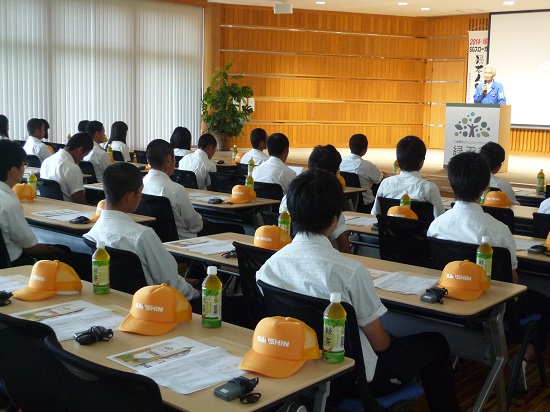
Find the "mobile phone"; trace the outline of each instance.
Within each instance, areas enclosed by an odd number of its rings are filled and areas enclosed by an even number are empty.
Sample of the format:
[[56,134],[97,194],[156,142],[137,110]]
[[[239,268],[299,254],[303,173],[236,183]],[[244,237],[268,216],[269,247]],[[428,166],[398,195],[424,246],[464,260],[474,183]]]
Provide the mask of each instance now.
[[534,245],[529,248],[528,251],[529,254],[540,254],[547,251],[547,247],[543,245]]

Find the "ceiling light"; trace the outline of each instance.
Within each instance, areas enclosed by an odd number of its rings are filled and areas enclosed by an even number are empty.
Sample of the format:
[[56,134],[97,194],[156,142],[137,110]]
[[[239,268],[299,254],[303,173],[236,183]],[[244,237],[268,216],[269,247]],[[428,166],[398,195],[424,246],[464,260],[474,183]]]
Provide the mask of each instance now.
[[431,9],[428,7],[421,7],[421,11],[428,11]]
[[398,6],[406,6],[409,4],[406,2],[398,2],[398,4],[397,2]]
[[317,6],[318,5],[323,5],[327,3],[324,1],[316,1]]
[[513,5],[516,3],[513,1],[504,1],[503,4],[504,5],[508,6],[509,5]]

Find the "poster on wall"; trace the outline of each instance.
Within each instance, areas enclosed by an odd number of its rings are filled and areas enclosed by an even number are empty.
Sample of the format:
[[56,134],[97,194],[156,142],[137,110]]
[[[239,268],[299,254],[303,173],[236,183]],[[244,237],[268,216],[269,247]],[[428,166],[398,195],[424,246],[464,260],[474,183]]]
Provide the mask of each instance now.
[[483,67],[487,64],[488,46],[488,30],[482,31],[469,31],[468,54],[467,79],[465,103],[474,103],[473,97],[477,86],[479,83],[483,82]]

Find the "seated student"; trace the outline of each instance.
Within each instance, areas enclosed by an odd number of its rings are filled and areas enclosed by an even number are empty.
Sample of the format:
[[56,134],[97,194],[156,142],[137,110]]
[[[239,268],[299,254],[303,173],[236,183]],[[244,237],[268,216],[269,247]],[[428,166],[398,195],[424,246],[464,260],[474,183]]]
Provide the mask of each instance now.
[[[323,146],[319,145],[312,150],[308,160],[308,169],[319,168],[328,171],[336,175],[342,159],[340,154],[334,146],[330,145]],[[349,230],[345,222],[344,215],[341,213],[338,218],[337,226],[334,231],[329,235],[329,239],[332,243],[334,247],[343,253],[351,253],[351,248],[349,240]],[[279,210],[281,213],[287,206],[287,196],[285,195],[281,202]]]
[[541,203],[539,206],[539,208],[538,213],[541,213],[550,214],[550,198],[548,198],[541,202]]
[[118,151],[122,153],[123,158],[125,162],[130,162],[131,160],[129,148],[126,142],[127,139],[128,127],[126,123],[122,121],[117,121],[112,124],[110,137],[105,147],[107,147],[110,145],[113,151]]
[[141,171],[133,165],[119,162],[111,165],[104,172],[104,187],[106,198],[106,205],[100,217],[93,227],[84,237],[95,242],[104,241],[106,246],[133,252],[140,258],[148,285],[165,283],[177,289],[189,300],[197,298],[200,294],[178,274],[177,264],[173,256],[165,249],[160,240],[152,228],[134,222],[127,214],[135,212],[140,203],[143,186],[143,177]]
[[342,159],[340,170],[344,172],[354,173],[358,175],[361,187],[367,189],[363,194],[363,202],[367,209],[371,209],[374,198],[372,190],[372,186],[381,182],[384,177],[383,173],[371,162],[362,158],[367,153],[368,147],[368,138],[363,134],[354,134],[349,141],[349,145],[351,154]]
[[52,154],[47,145],[42,141],[45,137],[46,132],[45,123],[41,119],[33,118],[27,122],[27,128],[29,135],[25,144],[23,147],[27,154],[28,155],[33,155],[37,156],[40,160],[42,162],[47,158],[51,156]]
[[489,142],[480,148],[479,154],[488,162],[491,174],[490,177],[490,188],[497,188],[507,195],[512,204],[519,205],[519,203],[516,198],[514,191],[510,183],[503,179],[496,176],[500,169],[505,159],[505,151],[503,147],[497,143]]
[[259,165],[268,159],[270,157],[263,152],[266,148],[267,133],[264,129],[260,128],[256,128],[251,131],[250,136],[250,141],[252,145],[252,149],[243,155],[239,163],[247,164],[252,158],[255,165]]
[[252,173],[255,182],[275,183],[281,186],[284,194],[286,194],[290,182],[296,177],[296,173],[285,164],[287,158],[289,153],[289,140],[283,133],[274,133],[267,138],[267,147],[270,158],[255,168]]
[[[86,132],[86,127],[89,122],[88,120],[83,120],[79,122],[77,128],[78,132]],[[103,142],[102,142],[100,143],[105,143]]]
[[68,141],[64,148],[45,160],[41,165],[40,176],[43,178],[57,181],[60,185],[64,200],[77,203],[86,204],[85,191],[83,184],[83,173],[78,165],[88,154],[93,148],[93,141],[88,133],[77,133]]
[[399,141],[396,149],[397,159],[401,172],[399,175],[389,177],[383,180],[380,185],[378,190],[371,213],[374,215],[381,213],[381,207],[377,197],[400,199],[406,191],[412,200],[431,202],[433,206],[434,218],[445,212],[439,189],[434,183],[422,179],[419,172],[422,168],[427,150],[423,141],[419,138],[415,136],[406,136]]
[[216,164],[210,160],[217,150],[217,140],[210,134],[203,134],[199,139],[197,145],[197,150],[181,159],[179,163],[179,169],[191,171],[195,173],[199,190],[206,190],[210,188],[211,184],[209,172],[216,172]]
[[4,115],[0,115],[0,139],[9,139],[9,122],[8,118]]
[[170,144],[174,150],[174,155],[183,157],[191,153],[191,138],[192,140],[191,132],[187,128],[179,126],[175,128],[170,138]]
[[[479,203],[480,199],[490,180],[490,172],[488,164],[481,155],[473,152],[466,152],[454,156],[448,163],[448,177],[457,200],[453,208],[437,218],[432,222],[426,234],[431,237],[468,243],[481,244],[482,236],[489,236],[491,246],[506,247],[510,251],[514,283],[518,283],[516,249],[516,244],[508,226],[484,212]],[[539,331],[544,342],[550,326],[550,299],[542,294],[532,290],[528,291],[517,299],[516,311],[518,316],[522,317],[535,312],[541,314],[540,327]],[[526,391],[527,387],[525,375],[526,362],[524,362],[523,372],[520,376],[516,389]],[[534,353],[534,347],[530,344],[525,353],[524,360],[527,361],[531,359]]]
[[297,233],[292,242],[272,256],[257,273],[256,279],[287,290],[311,296],[328,299],[331,292],[341,292],[342,300],[353,305],[357,315],[365,364],[366,373],[370,388],[376,396],[398,389],[389,380],[409,381],[417,376],[421,377],[430,409],[434,411],[459,411],[448,343],[440,333],[428,332],[392,339],[384,329],[380,318],[387,311],[377,295],[368,269],[357,261],[345,256],[332,247],[328,238],[337,225],[338,217],[342,213],[343,189],[337,178],[330,172],[315,168],[298,175],[290,184],[287,200],[292,221]]
[[100,121],[89,121],[86,125],[86,132],[93,138],[93,148],[83,160],[92,163],[94,170],[98,182],[103,182],[103,174],[105,169],[112,163],[109,154],[99,145],[103,144],[106,138],[104,126]]
[[169,199],[171,204],[178,233],[179,239],[184,239],[196,237],[198,232],[202,230],[203,226],[203,221],[201,215],[195,211],[188,194],[183,186],[171,180],[169,176],[174,172],[175,166],[175,161],[174,150],[168,142],[162,139],[155,139],[149,143],[146,149],[147,160],[151,168],[143,180],[144,187],[142,193],[159,196],[163,196]]

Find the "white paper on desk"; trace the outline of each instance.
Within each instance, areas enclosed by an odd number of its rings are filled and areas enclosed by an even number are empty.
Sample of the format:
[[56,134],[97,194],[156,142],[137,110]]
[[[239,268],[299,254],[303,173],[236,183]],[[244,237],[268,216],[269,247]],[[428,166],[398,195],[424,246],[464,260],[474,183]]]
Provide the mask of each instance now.
[[535,240],[531,240],[519,239],[515,238],[516,247],[516,251],[527,250],[532,246],[536,245],[540,245],[544,244],[544,240],[543,239]]
[[7,292],[12,292],[27,286],[28,282],[24,283],[15,279],[8,277],[0,277],[0,290],[3,290]]
[[455,202],[455,200],[451,199],[442,199],[442,202],[444,206],[450,206],[452,202]]
[[383,271],[369,268],[368,270],[371,276],[372,281],[373,280],[378,279],[389,274],[391,274],[394,272]]
[[425,290],[432,287],[439,282],[433,278],[428,278],[403,274],[398,272],[395,272],[374,280],[375,287],[384,290],[404,294],[411,294],[420,295],[427,291]]
[[297,175],[301,174],[303,171],[303,167],[301,166],[287,166],[296,173],[296,175]]
[[[530,189],[513,189],[515,194],[519,196],[527,196],[535,194],[537,194],[534,190]],[[541,196],[545,195],[543,194],[545,193],[541,193]]]
[[212,198],[214,197],[219,198],[223,201],[226,201],[230,196],[225,195],[221,195],[218,193],[213,193],[212,195],[198,194],[189,193],[189,196],[191,200],[196,200],[200,201],[207,202]]
[[58,210],[54,210],[39,212],[33,212],[32,214],[38,216],[55,220],[67,222],[77,217],[82,216],[91,217],[94,213],[79,212],[79,211],[68,209],[60,209]]
[[165,242],[165,244],[170,246],[208,255],[228,252],[234,249],[233,245],[231,240],[218,240],[206,237],[168,242]]
[[348,222],[347,218],[345,223],[349,223],[350,225],[363,226],[367,226],[365,227],[371,226],[376,223],[377,223],[377,218],[375,217],[369,217],[371,218],[363,217],[359,217],[357,218],[352,220]]
[[217,347],[188,357],[182,357],[170,362],[150,368],[139,371],[138,373],[151,378],[158,384],[166,387],[182,394],[188,394],[211,386],[217,383],[229,380],[235,377],[244,375],[246,372],[239,369],[239,364],[242,358],[230,354],[220,348]]

